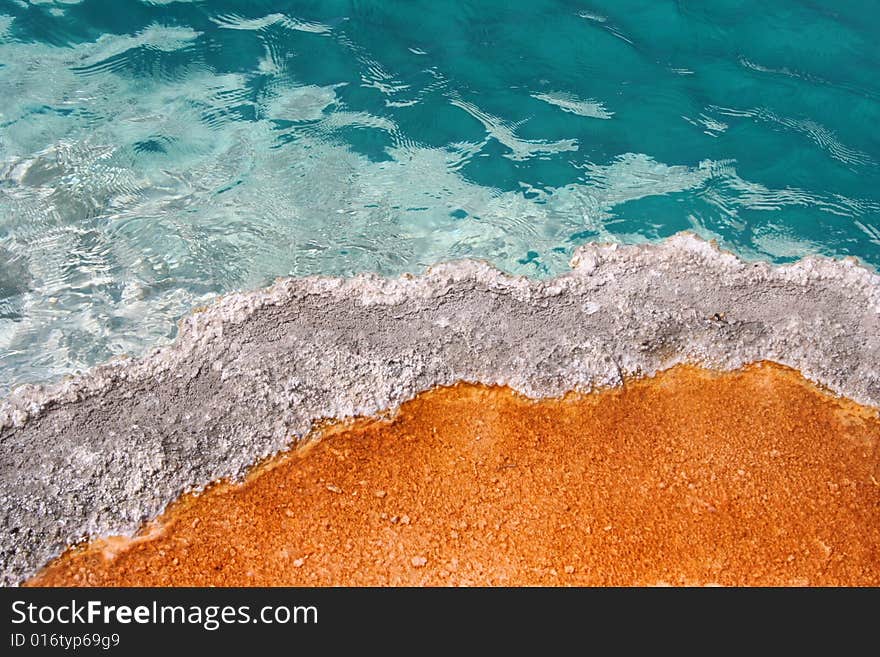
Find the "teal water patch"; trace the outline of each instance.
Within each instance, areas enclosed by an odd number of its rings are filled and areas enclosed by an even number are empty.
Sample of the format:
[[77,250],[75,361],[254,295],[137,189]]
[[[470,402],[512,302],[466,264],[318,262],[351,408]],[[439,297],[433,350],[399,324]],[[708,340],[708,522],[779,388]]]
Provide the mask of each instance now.
[[586,241],[655,241],[688,228],[746,257],[785,262],[808,254],[853,255],[876,267],[880,260],[880,6],[866,2],[632,1],[428,2],[342,1],[4,0],[0,2],[0,389],[83,369],[119,353],[137,354],[173,336],[177,318],[221,292],[263,285],[279,275],[416,272],[437,261],[466,257],[486,258],[509,272],[543,277],[564,271],[573,249]]

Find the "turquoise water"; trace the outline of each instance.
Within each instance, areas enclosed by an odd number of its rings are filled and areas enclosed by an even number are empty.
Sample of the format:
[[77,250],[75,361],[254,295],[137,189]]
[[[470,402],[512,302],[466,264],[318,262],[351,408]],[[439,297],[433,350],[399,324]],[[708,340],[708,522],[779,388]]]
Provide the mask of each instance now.
[[263,1],[3,0],[0,4],[0,389],[80,370],[120,353],[138,354],[174,335],[176,318],[221,292],[264,285],[278,275],[349,274],[366,269],[392,275],[451,258],[481,257],[513,272],[542,277],[565,270],[574,247],[587,241],[653,241],[689,228],[745,256],[783,262],[811,253],[857,256],[873,266],[880,264],[880,10],[878,2],[721,0],[553,2],[332,1],[294,2]]

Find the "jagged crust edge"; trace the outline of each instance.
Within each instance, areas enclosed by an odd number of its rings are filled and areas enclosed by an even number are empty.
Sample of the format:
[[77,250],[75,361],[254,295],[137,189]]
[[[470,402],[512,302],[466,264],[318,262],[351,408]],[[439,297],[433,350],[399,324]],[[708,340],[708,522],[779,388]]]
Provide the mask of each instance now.
[[[401,303],[410,298],[442,296],[452,283],[470,280],[496,290],[507,292],[524,301],[541,296],[553,296],[579,278],[591,275],[604,264],[629,260],[639,265],[640,256],[669,261],[681,257],[695,259],[708,269],[724,268],[733,271],[751,270],[758,281],[784,281],[806,286],[813,280],[833,281],[846,288],[864,291],[867,302],[865,312],[880,314],[880,275],[854,258],[837,259],[810,255],[790,264],[776,265],[765,262],[748,262],[691,232],[685,230],[661,242],[630,245],[590,243],[577,248],[570,262],[572,271],[552,279],[531,281],[525,277],[506,274],[485,261],[469,259],[440,263],[429,267],[423,275],[405,274],[397,278],[387,278],[371,273],[361,273],[349,278],[315,276],[279,279],[270,286],[252,291],[231,293],[218,298],[210,306],[193,312],[180,320],[178,335],[172,344],[153,350],[141,359],[115,358],[80,375],[52,384],[27,384],[18,387],[0,402],[0,429],[12,426],[19,428],[52,405],[73,403],[97,394],[121,380],[141,380],[165,374],[202,342],[222,336],[224,324],[241,324],[263,307],[272,305],[281,306],[297,296],[322,295],[330,301],[355,298],[364,305]],[[869,399],[804,372],[808,378],[842,395],[868,405],[880,405],[880,399]]]

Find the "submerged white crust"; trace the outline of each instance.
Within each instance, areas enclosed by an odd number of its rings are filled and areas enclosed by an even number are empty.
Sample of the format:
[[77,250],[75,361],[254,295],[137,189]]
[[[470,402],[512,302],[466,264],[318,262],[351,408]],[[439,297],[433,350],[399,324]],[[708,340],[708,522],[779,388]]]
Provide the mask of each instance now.
[[685,361],[718,369],[734,369],[758,360],[774,361],[800,370],[806,377],[862,404],[880,406],[880,276],[855,261],[810,257],[784,267],[743,261],[690,234],[680,234],[661,243],[634,246],[587,245],[577,250],[570,273],[547,281],[512,277],[480,261],[462,261],[436,265],[423,275],[388,279],[366,274],[347,279],[317,277],[281,280],[266,289],[226,296],[211,307],[183,319],[176,342],[139,360],[117,360],[55,385],[21,387],[0,404],[0,498],[3,520],[0,536],[0,582],[17,584],[71,544],[93,536],[131,533],[186,490],[198,489],[221,477],[237,477],[258,460],[288,446],[320,419],[367,415],[394,408],[424,390],[461,381],[507,385],[532,397],[557,396],[567,391],[619,385],[627,375],[647,375]]

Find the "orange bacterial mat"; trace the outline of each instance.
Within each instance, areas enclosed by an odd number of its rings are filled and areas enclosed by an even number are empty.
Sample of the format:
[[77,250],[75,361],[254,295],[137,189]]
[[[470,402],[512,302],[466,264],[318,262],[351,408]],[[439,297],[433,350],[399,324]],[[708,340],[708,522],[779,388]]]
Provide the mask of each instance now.
[[135,538],[105,538],[70,550],[30,581],[29,585],[647,585],[659,584],[792,585],[880,585],[880,423],[877,412],[823,393],[792,370],[764,363],[737,372],[721,374],[684,366],[616,389],[535,402],[504,388],[463,385],[430,391],[403,405],[393,417],[360,420],[319,430],[305,444],[254,469],[243,484],[218,483],[199,495],[185,496]]

